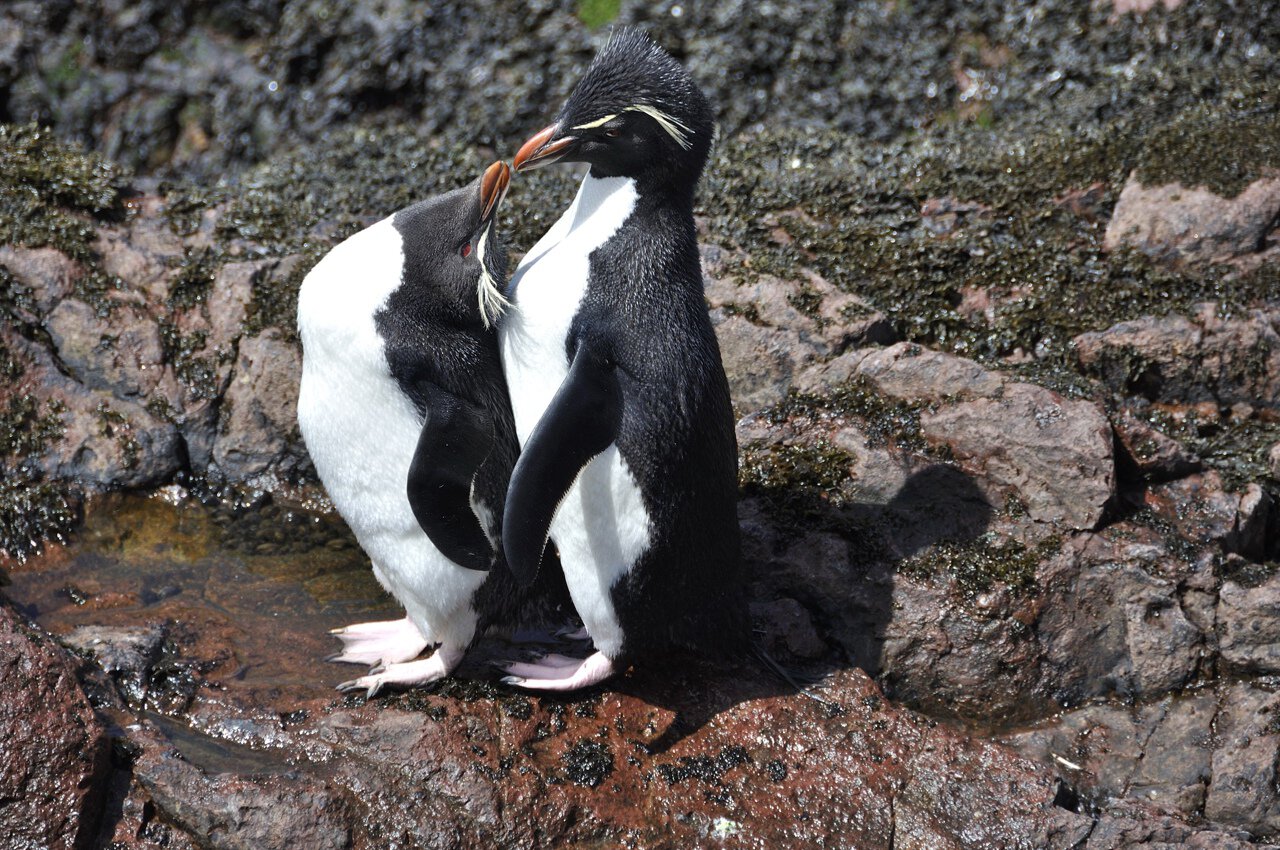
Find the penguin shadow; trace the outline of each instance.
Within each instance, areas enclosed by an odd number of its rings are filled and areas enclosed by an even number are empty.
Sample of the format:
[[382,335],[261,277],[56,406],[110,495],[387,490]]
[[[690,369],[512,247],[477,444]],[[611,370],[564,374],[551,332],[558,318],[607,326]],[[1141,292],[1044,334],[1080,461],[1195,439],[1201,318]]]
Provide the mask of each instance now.
[[[783,501],[747,493],[741,504],[747,574],[751,581],[756,646],[765,653],[730,661],[678,657],[645,665],[607,684],[609,689],[636,697],[675,714],[667,729],[644,749],[651,755],[661,755],[720,715],[746,702],[779,697],[800,697],[814,702],[828,717],[843,713],[843,706],[823,694],[822,680],[838,671],[858,667],[874,679],[882,671],[885,634],[893,615],[893,580],[901,562],[942,541],[963,544],[984,535],[994,512],[972,477],[953,466],[939,463],[916,470],[887,502],[834,503],[819,493],[787,492]],[[784,600],[797,600],[813,623],[812,632],[771,621],[778,611],[795,611],[795,604]]]

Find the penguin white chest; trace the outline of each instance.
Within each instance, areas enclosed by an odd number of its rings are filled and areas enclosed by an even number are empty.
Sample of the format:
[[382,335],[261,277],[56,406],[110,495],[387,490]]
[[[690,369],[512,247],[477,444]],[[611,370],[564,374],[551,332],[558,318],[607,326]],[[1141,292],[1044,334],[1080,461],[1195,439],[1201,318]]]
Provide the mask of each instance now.
[[374,317],[402,281],[403,243],[390,218],[363,230],[332,250],[308,275],[299,294],[298,318],[304,353],[298,408],[299,426],[319,476],[334,503],[373,562],[378,580],[402,603],[423,634],[437,640],[447,639],[452,631],[468,629],[470,598],[485,574],[461,569],[439,553],[416,521],[406,493],[407,477],[423,422],[412,402],[399,388],[391,374]]
[[[630,216],[638,199],[633,180],[622,178],[594,178],[588,175],[569,209],[522,260],[511,280],[513,306],[499,328],[502,357],[520,443],[523,448],[569,372],[566,341],[589,284],[591,253],[610,239]],[[616,656],[624,640],[609,590],[649,547],[652,527],[637,483],[615,443],[585,466],[554,517],[549,534],[557,547],[572,599],[597,647],[605,655]]]

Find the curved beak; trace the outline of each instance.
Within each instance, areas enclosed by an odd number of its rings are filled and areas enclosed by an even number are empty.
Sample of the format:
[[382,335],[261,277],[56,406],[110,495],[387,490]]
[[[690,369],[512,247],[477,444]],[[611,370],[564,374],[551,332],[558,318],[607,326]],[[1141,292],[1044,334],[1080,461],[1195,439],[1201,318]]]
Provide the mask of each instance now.
[[566,153],[568,148],[577,141],[576,137],[570,136],[556,137],[562,126],[558,123],[545,128],[526,141],[517,153],[512,162],[512,169],[517,172],[556,162]]
[[482,207],[481,222],[482,226],[492,221],[497,209],[506,193],[509,185],[511,172],[505,162],[497,161],[490,165],[483,174],[480,187]]

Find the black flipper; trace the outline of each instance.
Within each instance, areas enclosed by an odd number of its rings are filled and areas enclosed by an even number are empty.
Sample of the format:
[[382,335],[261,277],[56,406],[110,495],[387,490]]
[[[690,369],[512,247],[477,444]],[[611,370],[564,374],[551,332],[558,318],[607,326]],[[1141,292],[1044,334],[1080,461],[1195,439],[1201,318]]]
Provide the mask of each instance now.
[[488,572],[493,561],[493,547],[471,507],[471,485],[477,469],[488,455],[494,439],[492,419],[483,409],[427,382],[419,385],[426,395],[427,415],[408,474],[407,495],[417,521],[439,551],[461,567]]
[[515,579],[524,587],[533,582],[549,536],[550,525],[559,506],[585,465],[615,441],[621,421],[622,401],[616,365],[585,342],[579,346],[567,376],[529,438],[514,469],[505,506],[503,532],[505,554]]

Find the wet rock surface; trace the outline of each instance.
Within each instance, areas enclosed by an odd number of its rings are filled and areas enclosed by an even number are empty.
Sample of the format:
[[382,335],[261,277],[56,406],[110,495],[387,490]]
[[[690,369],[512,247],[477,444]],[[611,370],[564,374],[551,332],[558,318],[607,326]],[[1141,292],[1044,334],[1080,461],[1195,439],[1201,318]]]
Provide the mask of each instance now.
[[[1280,844],[1276,788],[1277,563],[1280,559],[1280,268],[1275,247],[1280,8],[1234,4],[1042,2],[1037,4],[621,4],[615,20],[643,24],[688,63],[719,105],[722,135],[698,198],[705,290],[738,409],[744,545],[760,644],[813,688],[814,700],[755,666],[639,668],[598,691],[561,701],[496,687],[486,661],[516,653],[508,637],[487,637],[456,680],[365,704],[329,690],[351,671],[326,664],[332,626],[396,615],[316,484],[292,417],[300,358],[292,320],[301,276],[336,241],[415,199],[466,180],[541,125],[608,28],[577,4],[450,6],[278,3],[119,5],[12,3],[0,10],[0,121],[0,176],[0,537],[12,606],[0,608],[3,739],[48,747],[49,775],[5,759],[0,819],[25,841],[74,847],[436,847],[597,845],[767,847],[838,842],[852,847],[1248,847]],[[514,182],[506,222],[515,251],[526,249],[573,195],[571,174],[544,168]]]
[[48,636],[43,635],[7,606],[0,606],[0,688],[5,696],[0,701],[0,824],[4,824],[6,846],[65,848],[89,846],[97,832],[109,772],[109,735],[77,682],[75,664]]

